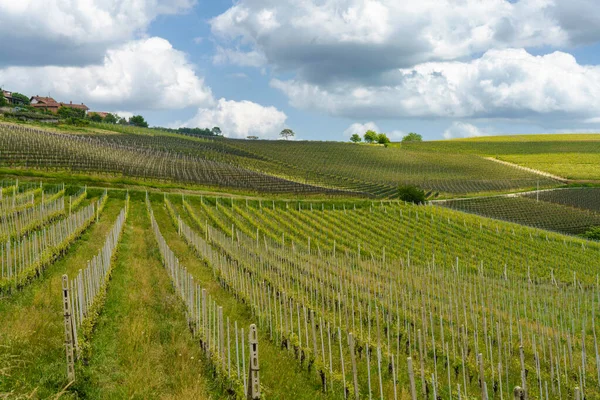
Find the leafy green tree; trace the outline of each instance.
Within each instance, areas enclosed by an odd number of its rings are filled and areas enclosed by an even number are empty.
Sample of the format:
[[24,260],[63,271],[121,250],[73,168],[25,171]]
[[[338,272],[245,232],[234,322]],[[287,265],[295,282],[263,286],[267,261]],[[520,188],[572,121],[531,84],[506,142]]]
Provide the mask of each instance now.
[[98,122],[99,123],[103,121],[103,119],[99,114],[95,113],[90,113],[92,114],[88,115],[89,119],[94,122]]
[[426,196],[425,191],[413,185],[401,185],[398,189],[399,199],[407,202],[411,202],[417,204],[421,204],[426,202]]
[[148,127],[148,123],[145,120],[143,116],[139,115],[134,115],[136,116],[132,116],[129,120],[129,123],[132,125],[139,127],[147,128]]
[[29,97],[17,92],[13,92],[11,96],[15,99],[19,99],[24,103],[22,104],[26,106],[30,105],[30,101]]
[[118,120],[116,116],[110,113],[106,115],[103,120],[104,123],[115,124],[119,121]]
[[289,140],[289,137],[291,137],[295,136],[295,133],[290,129],[288,128],[281,130],[280,135],[281,137],[287,139],[285,140]]
[[85,111],[83,110],[70,107],[61,106],[58,110],[57,115],[62,119],[81,119],[85,118]]
[[0,92],[0,107],[6,106],[7,104],[7,102],[1,89]]
[[412,132],[410,132],[410,133],[403,137],[402,142],[422,142],[422,136],[419,134]]
[[367,143],[372,143],[377,142],[378,138],[378,133],[372,130],[368,130],[364,135],[364,141]]
[[581,235],[583,237],[592,240],[600,241],[600,226],[596,227],[594,227],[589,230],[585,233]]
[[362,141],[362,139],[359,135],[355,133],[350,137],[350,141],[354,143],[358,143]]
[[385,133],[381,133],[377,135],[377,143],[386,145],[391,142],[390,140]]
[[222,132],[220,128],[221,127],[216,126],[214,127],[213,127],[211,131],[214,136],[221,136]]
[[126,119],[123,117],[122,117],[118,119],[118,124],[123,125],[127,125],[128,123],[127,119]]

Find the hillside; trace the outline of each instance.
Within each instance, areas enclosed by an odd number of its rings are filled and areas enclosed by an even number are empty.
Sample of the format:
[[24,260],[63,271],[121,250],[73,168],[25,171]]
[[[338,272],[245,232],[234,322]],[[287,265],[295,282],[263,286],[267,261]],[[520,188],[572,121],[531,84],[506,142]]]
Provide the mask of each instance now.
[[530,135],[496,136],[405,144],[405,148],[416,151],[456,153],[472,154],[496,158],[519,165],[557,175],[571,180],[600,182],[600,134],[555,134],[551,135]]
[[3,124],[0,128],[0,143],[4,150],[1,155],[0,162],[4,166],[88,173],[108,173],[116,177],[129,177],[214,187],[218,186],[245,191],[297,194],[354,195],[382,198],[395,198],[399,185],[416,185],[435,195],[451,196],[491,192],[501,192],[558,186],[560,182],[539,174],[487,160],[468,151],[451,153],[447,151],[415,150],[409,146],[385,148],[381,146],[358,145],[336,142],[256,141],[215,138],[196,138],[143,128],[109,127],[119,132],[110,132],[97,128],[75,132],[55,132],[42,129]]

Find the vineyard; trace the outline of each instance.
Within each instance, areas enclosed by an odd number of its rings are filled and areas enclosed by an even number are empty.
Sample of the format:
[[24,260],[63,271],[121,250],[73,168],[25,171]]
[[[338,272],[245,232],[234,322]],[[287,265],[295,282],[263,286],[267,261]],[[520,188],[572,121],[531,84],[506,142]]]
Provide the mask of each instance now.
[[495,158],[522,166],[550,173],[567,179],[580,180],[600,181],[600,134],[553,134],[551,135],[528,135],[485,137],[445,141],[437,141],[418,143],[409,143],[404,146],[412,151],[422,151],[436,153],[452,153],[469,154]]
[[[9,398],[63,396],[69,398],[272,398],[511,399],[516,386],[528,398],[598,398],[600,394],[600,358],[595,327],[595,313],[600,296],[597,266],[600,244],[508,222],[467,214],[437,205],[412,205],[399,201],[238,198],[90,188],[3,181],[2,231],[11,237],[3,247],[0,310],[0,394]],[[586,195],[573,196],[580,209],[546,201],[523,197],[493,199],[539,203],[583,213]],[[24,230],[14,230],[14,220],[32,214]],[[563,220],[575,218],[563,212]]]
[[592,228],[600,225],[600,191],[594,188],[575,188],[535,192],[518,195],[451,200],[439,202],[442,206],[487,217],[508,221],[539,228],[570,234],[581,234]]
[[475,154],[424,151],[393,147],[366,146],[335,142],[301,142],[234,140],[222,138],[205,139],[173,134],[149,129],[123,127],[117,132],[99,132],[76,134],[52,131],[15,125],[0,124],[0,166],[58,172],[63,171],[84,174],[99,174],[140,179],[144,182],[173,182],[213,188],[217,187],[242,191],[306,195],[355,196],[381,198],[396,198],[398,185],[417,185],[433,196],[449,196],[488,192],[502,192],[540,187],[545,188],[559,186],[561,182],[526,170],[494,162]]
[[[600,359],[595,316],[600,302],[600,243],[575,236],[600,225],[600,189],[577,187],[529,169],[524,157],[540,157],[538,153],[557,154],[575,170],[596,156],[596,137],[516,137],[401,144],[389,147],[330,142],[239,140],[185,136],[160,130],[98,124],[81,130],[50,129],[0,123],[0,340],[0,398],[142,399],[483,399],[600,399]],[[424,190],[429,201],[418,205],[398,199],[400,185],[414,185]]]

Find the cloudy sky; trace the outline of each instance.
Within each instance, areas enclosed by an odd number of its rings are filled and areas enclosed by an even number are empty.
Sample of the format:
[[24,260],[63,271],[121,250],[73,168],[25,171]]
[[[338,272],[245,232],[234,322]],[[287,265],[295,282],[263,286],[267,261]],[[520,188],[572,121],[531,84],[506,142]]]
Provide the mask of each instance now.
[[220,127],[229,137],[275,138],[284,127],[291,127],[300,139],[345,140],[353,133],[375,128],[395,138],[414,130],[428,139],[533,132],[600,131],[600,14],[596,0],[236,0],[0,0],[0,87],[30,95],[50,95],[59,101],[84,102],[94,110],[143,114],[153,126]]

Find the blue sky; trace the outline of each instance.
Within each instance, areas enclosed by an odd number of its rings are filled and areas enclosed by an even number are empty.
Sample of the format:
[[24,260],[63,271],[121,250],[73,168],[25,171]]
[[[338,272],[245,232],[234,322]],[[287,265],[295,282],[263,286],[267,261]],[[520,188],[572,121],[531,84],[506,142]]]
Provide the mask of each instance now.
[[504,134],[577,131],[600,131],[600,21],[594,0],[482,1],[421,0],[418,4],[391,0],[236,0],[137,0],[135,8],[131,0],[49,0],[45,2],[0,0],[0,36],[10,38],[0,42],[0,86],[30,95],[49,94],[61,101],[84,102],[94,110],[116,112],[125,116],[141,112],[153,126],[221,126],[227,136],[274,138],[283,127],[291,127],[302,140],[347,140],[351,133],[373,128],[398,139],[411,130],[432,139]]

